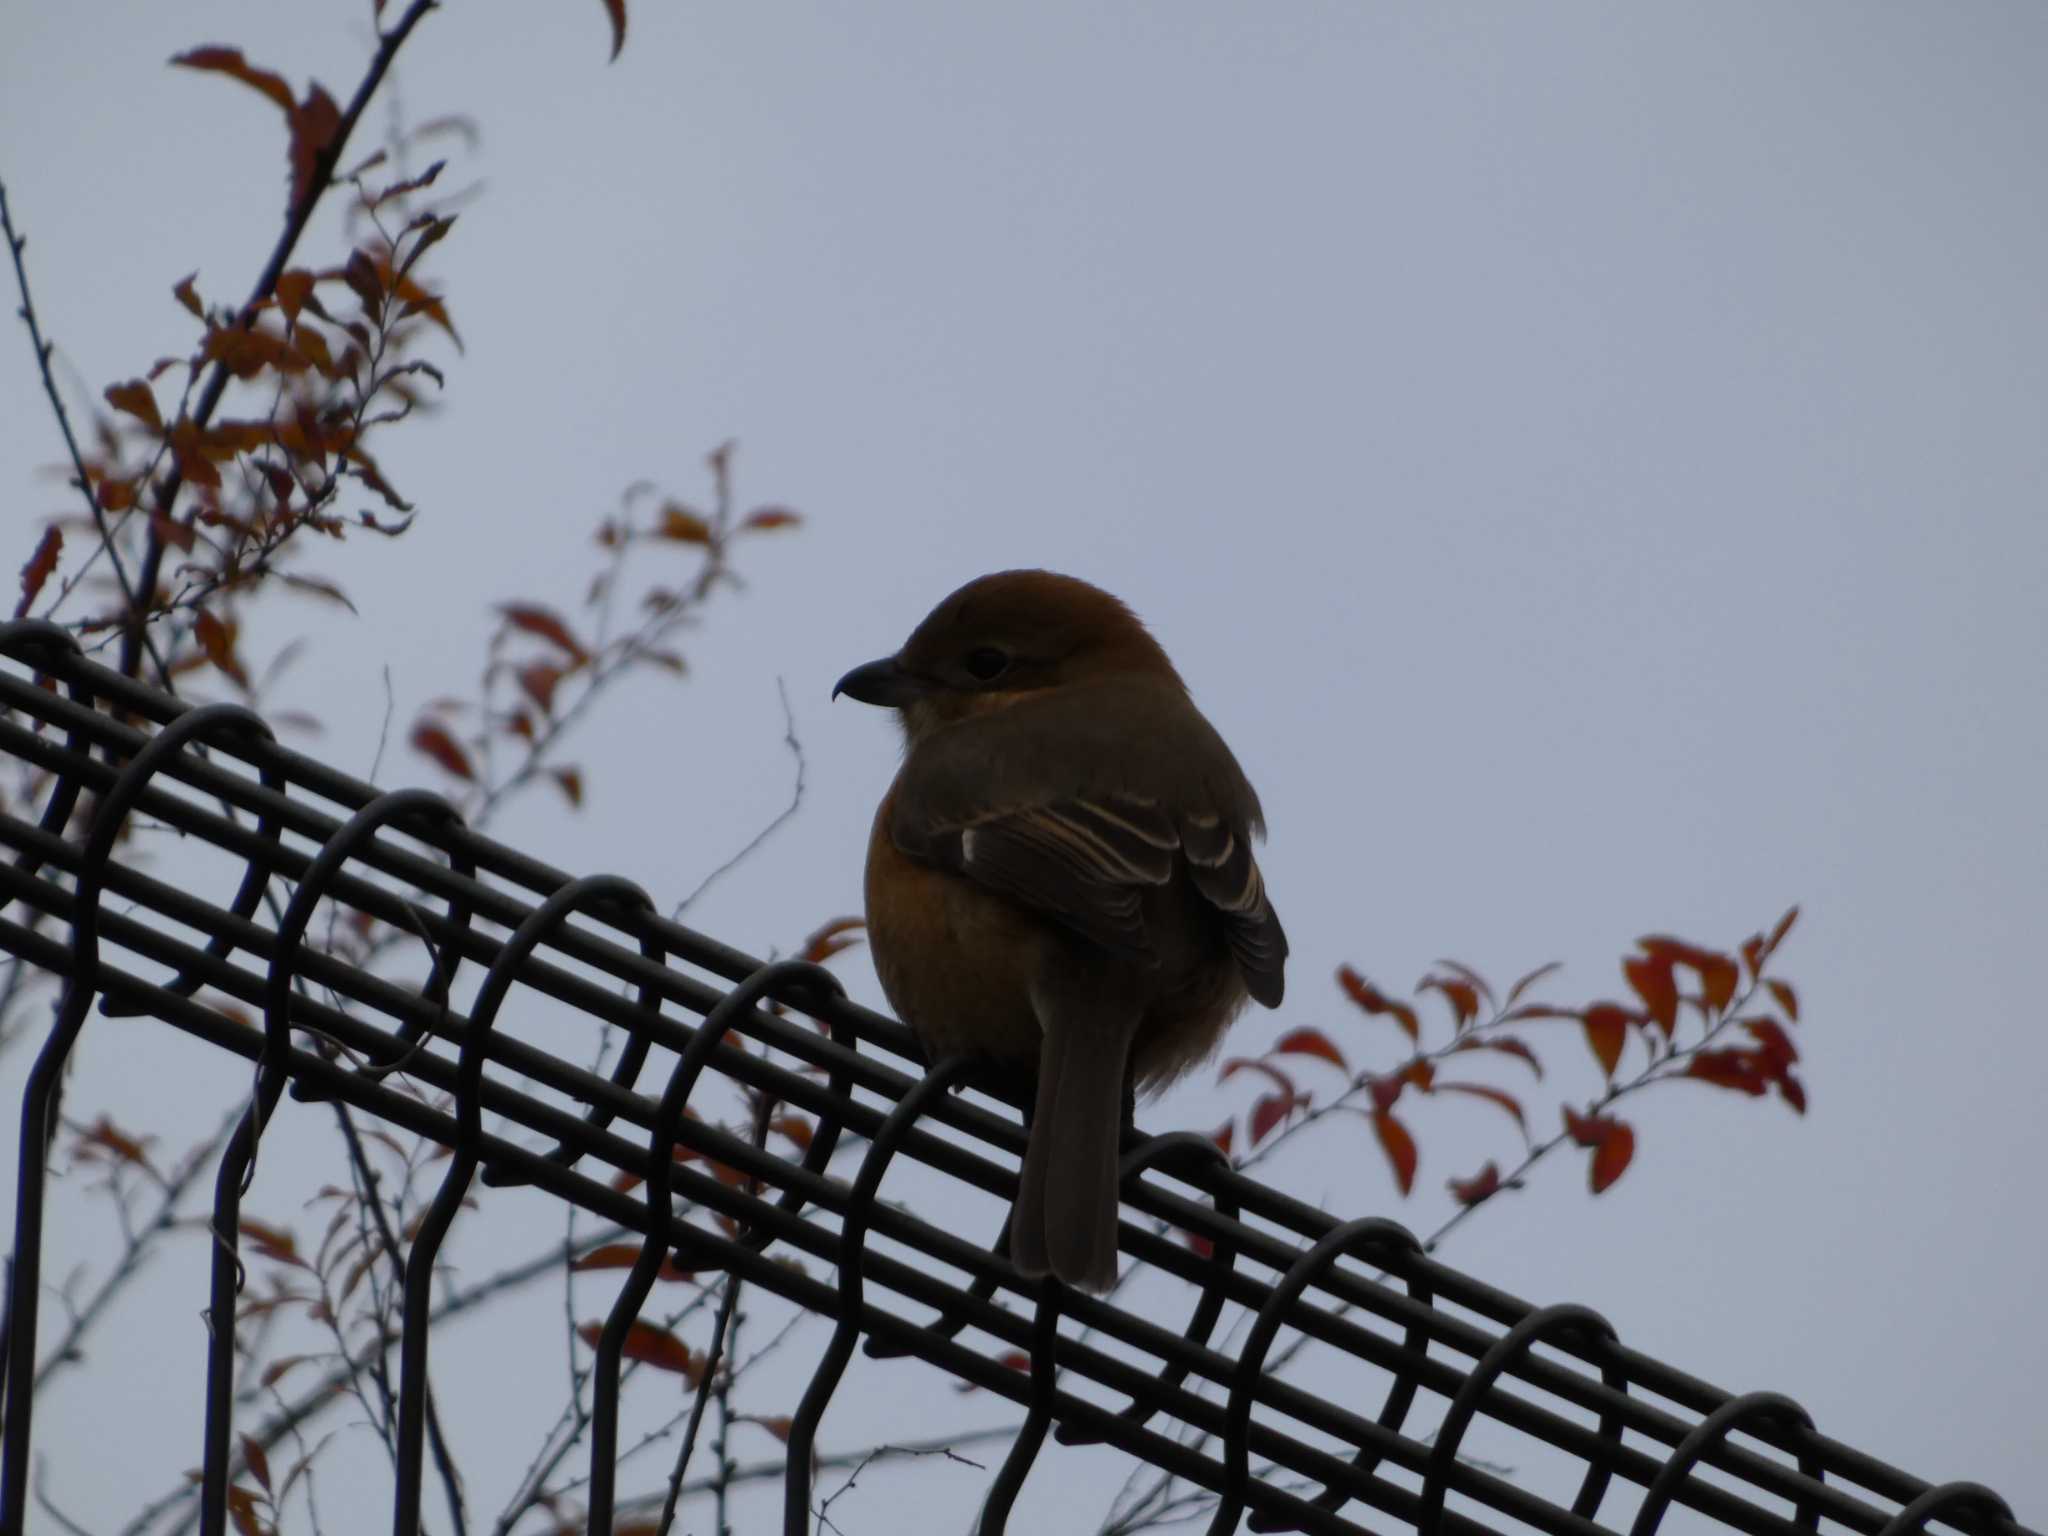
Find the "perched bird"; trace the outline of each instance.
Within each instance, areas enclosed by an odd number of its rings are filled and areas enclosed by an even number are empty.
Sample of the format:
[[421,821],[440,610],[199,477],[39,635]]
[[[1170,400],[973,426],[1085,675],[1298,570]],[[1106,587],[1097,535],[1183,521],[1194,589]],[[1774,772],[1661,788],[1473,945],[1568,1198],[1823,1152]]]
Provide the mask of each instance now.
[[978,1057],[1021,1088],[1037,1080],[1028,1147],[1010,1229],[1012,1257],[1022,1270],[1100,1292],[1116,1278],[1119,1140],[1136,1089],[1163,1085],[1208,1056],[1248,996],[1271,1008],[1281,1001],[1287,944],[1250,846],[1265,830],[1258,796],[1157,642],[1122,601],[1076,578],[1029,569],[982,576],[940,602],[895,655],[850,670],[833,692],[897,710],[908,750],[873,822],[864,881],[871,952],[887,997],[932,1059]]

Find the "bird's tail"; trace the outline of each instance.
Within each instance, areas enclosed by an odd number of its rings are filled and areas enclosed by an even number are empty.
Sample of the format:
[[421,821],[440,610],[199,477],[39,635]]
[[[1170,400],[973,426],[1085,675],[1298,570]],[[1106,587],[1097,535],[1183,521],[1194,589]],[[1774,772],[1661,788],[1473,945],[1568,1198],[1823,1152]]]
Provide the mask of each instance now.
[[1060,1010],[1045,1021],[1034,1115],[1011,1227],[1011,1256],[1026,1274],[1052,1273],[1071,1286],[1098,1293],[1111,1287],[1117,1276],[1119,1191],[1118,1165],[1128,1054],[1135,1023],[1098,1011]]

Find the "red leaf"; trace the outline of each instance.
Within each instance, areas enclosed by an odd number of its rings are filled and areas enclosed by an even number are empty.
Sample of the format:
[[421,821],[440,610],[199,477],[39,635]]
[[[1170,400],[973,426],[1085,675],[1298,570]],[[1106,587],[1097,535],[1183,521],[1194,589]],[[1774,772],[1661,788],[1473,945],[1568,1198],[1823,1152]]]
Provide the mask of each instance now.
[[1479,1009],[1479,993],[1473,985],[1464,981],[1440,977],[1427,977],[1417,986],[1417,992],[1432,990],[1440,992],[1450,1004],[1455,1015],[1456,1027],[1461,1030],[1476,1019]]
[[1371,1076],[1366,1079],[1375,1112],[1383,1113],[1391,1109],[1398,1100],[1407,1082],[1405,1075],[1397,1074],[1389,1077]]
[[1435,1085],[1437,1091],[1461,1093],[1482,1098],[1499,1106],[1511,1115],[1527,1138],[1527,1126],[1522,1107],[1516,1099],[1503,1091],[1486,1085],[1457,1082],[1440,1082]]
[[204,319],[204,305],[196,291],[195,285],[197,273],[195,271],[173,287],[174,296],[195,317]]
[[1596,1147],[1604,1140],[1613,1122],[1603,1117],[1582,1115],[1573,1110],[1568,1104],[1561,1107],[1567,1133],[1575,1143],[1583,1147]]
[[1298,1096],[1298,1091],[1289,1076],[1266,1060],[1258,1060],[1247,1058],[1232,1058],[1225,1061],[1219,1071],[1217,1082],[1226,1081],[1241,1070],[1252,1070],[1263,1074],[1271,1080],[1282,1094],[1291,1099]]
[[1795,1075],[1788,1070],[1779,1075],[1776,1081],[1776,1086],[1779,1093],[1796,1112],[1802,1115],[1806,1114],[1807,1100],[1803,1086]]
[[568,655],[579,665],[589,660],[589,652],[559,617],[545,607],[527,604],[507,604],[500,607],[501,616],[513,627],[546,640]]
[[1800,1058],[1797,1048],[1783,1027],[1770,1018],[1761,1016],[1743,1019],[1743,1025],[1760,1044],[1762,1057],[1778,1072]]
[[1469,1036],[1459,1041],[1454,1048],[1461,1051],[1478,1050],[1491,1050],[1511,1055],[1526,1062],[1539,1081],[1543,1076],[1543,1069],[1539,1060],[1531,1050],[1516,1037],[1504,1035],[1492,1035],[1487,1037]]
[[1799,1008],[1797,996],[1793,988],[1789,983],[1774,978],[1765,982],[1779,1006],[1790,1020],[1797,1022],[1799,1018]]
[[1718,1049],[1696,1053],[1687,1064],[1686,1075],[1719,1086],[1742,1092],[1750,1096],[1761,1096],[1767,1089],[1771,1076],[1760,1053],[1734,1049]]
[[62,530],[54,524],[45,528],[32,555],[21,569],[21,595],[13,617],[18,619],[25,615],[58,563],[62,545]]
[[1391,1015],[1412,1041],[1419,1041],[1419,1022],[1413,1009],[1404,1003],[1389,999],[1352,967],[1344,964],[1337,972],[1337,979],[1341,987],[1354,1003],[1370,1015]]
[[821,964],[837,954],[861,942],[861,934],[865,927],[865,919],[858,917],[843,917],[824,923],[808,935],[799,951],[799,958],[813,964]]
[[1227,1120],[1210,1138],[1227,1158],[1231,1154],[1234,1142],[1235,1120]]
[[138,419],[154,431],[162,432],[163,424],[156,401],[148,384],[137,378],[125,382],[108,386],[104,393],[110,405]]
[[772,506],[759,508],[749,513],[742,521],[741,527],[746,530],[765,531],[785,528],[797,525],[802,521],[800,514],[790,509]]
[[1404,1197],[1411,1192],[1418,1160],[1418,1153],[1413,1138],[1402,1123],[1386,1111],[1377,1111],[1371,1116],[1375,1132],[1393,1170],[1400,1191]]
[[1789,933],[1799,914],[1800,908],[1795,904],[1784,915],[1775,927],[1765,943],[1763,952],[1766,959],[1776,950]]
[[1261,1096],[1253,1105],[1248,1118],[1248,1134],[1250,1143],[1255,1147],[1284,1121],[1301,1100],[1290,1094],[1274,1093]]
[[611,27],[612,39],[611,59],[615,60],[621,52],[625,38],[626,26],[625,0],[602,0]]
[[1472,1206],[1480,1203],[1501,1189],[1501,1180],[1497,1164],[1490,1159],[1476,1175],[1469,1179],[1453,1178],[1447,1181],[1447,1186],[1457,1201],[1464,1206]]
[[1315,1056],[1327,1061],[1349,1075],[1348,1065],[1339,1049],[1318,1029],[1303,1027],[1291,1031],[1281,1037],[1272,1048],[1273,1054],[1299,1054]]
[[250,64],[239,49],[215,45],[198,47],[173,56],[169,62],[174,65],[225,73],[259,91],[288,113],[295,109],[290,87],[281,76]]
[[550,777],[558,784],[572,808],[580,808],[583,802],[583,783],[580,769],[572,766],[550,770]]
[[516,679],[522,690],[537,704],[544,714],[552,715],[555,690],[563,675],[563,669],[541,662],[534,662],[518,669]]
[[444,728],[432,721],[423,719],[414,726],[410,740],[415,749],[432,758],[445,770],[455,777],[473,781],[476,774],[467,753]]
[[1588,1042],[1607,1077],[1612,1078],[1618,1065],[1626,1040],[1627,1027],[1637,1016],[1613,1003],[1598,1003],[1584,1010],[1580,1015]]
[[1589,1173],[1591,1192],[1597,1196],[1613,1185],[1627,1168],[1634,1154],[1635,1140],[1632,1128],[1623,1122],[1610,1121],[1608,1132],[1594,1152]]
[[[1622,965],[1626,979],[1643,1003],[1651,1020],[1661,1027],[1668,1040],[1675,1032],[1679,1002],[1672,961],[1668,957],[1649,955],[1625,958]],[[1612,1065],[1607,1069],[1611,1077]]]
[[240,1438],[245,1464],[267,1493],[273,1492],[270,1469],[265,1451],[259,1442],[245,1433]]

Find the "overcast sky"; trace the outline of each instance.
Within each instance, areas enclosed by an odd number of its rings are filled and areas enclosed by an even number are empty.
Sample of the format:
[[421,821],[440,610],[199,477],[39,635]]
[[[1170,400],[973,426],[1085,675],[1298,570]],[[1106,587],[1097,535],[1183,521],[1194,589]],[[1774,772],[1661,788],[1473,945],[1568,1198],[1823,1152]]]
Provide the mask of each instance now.
[[[592,559],[588,530],[636,478],[700,497],[704,450],[737,436],[742,495],[801,508],[807,525],[745,556],[749,583],[689,645],[695,677],[621,699],[579,749],[595,805],[573,821],[540,804],[501,834],[574,871],[621,870],[674,900],[789,796],[777,679],[786,679],[809,771],[802,813],[692,914],[718,936],[762,952],[859,903],[863,839],[898,749],[884,717],[826,696],[847,666],[890,650],[944,592],[987,569],[1042,564],[1110,587],[1147,617],[1261,791],[1272,828],[1263,866],[1294,946],[1286,1007],[1241,1025],[1240,1045],[1313,1022],[1365,1062],[1398,1054],[1330,984],[1340,961],[1403,988],[1444,953],[1503,977],[1558,958],[1568,996],[1616,991],[1615,956],[1652,930],[1728,945],[1802,902],[1782,968],[1801,987],[1810,1114],[1684,1086],[1642,1101],[1636,1167],[1598,1201],[1562,1163],[1460,1229],[1444,1257],[1534,1302],[1589,1302],[1633,1344],[1730,1388],[1788,1391],[1831,1433],[1927,1478],[1987,1481],[2036,1526],[2047,1520],[2041,1086],[2048,1072],[2038,945],[2048,926],[2048,526],[2039,503],[2048,474],[2048,11],[2035,4],[814,4],[635,6],[625,56],[607,68],[601,7],[452,5],[423,24],[397,72],[407,114],[470,113],[484,136],[452,172],[484,183],[434,260],[469,348],[449,364],[446,415],[389,439],[383,462],[423,513],[401,545],[350,544],[335,565],[363,618],[280,607],[259,634],[316,638],[281,700],[324,710],[323,755],[367,773],[392,667],[398,715],[473,683],[489,604],[514,595],[571,604]],[[0,162],[66,376],[91,392],[191,343],[169,286],[195,267],[210,298],[241,296],[273,238],[282,197],[281,128],[261,97],[163,61],[207,41],[344,94],[371,40],[363,5],[12,6],[0,26]],[[98,1529],[194,1465],[203,1242],[155,1270],[122,1407],[105,1372],[77,1374],[37,1420],[54,1493]],[[1360,1127],[1332,1126],[1278,1177],[1339,1214],[1386,1213],[1427,1231],[1450,1210],[1442,1180],[1517,1149],[1503,1120],[1428,1107],[1416,1196],[1403,1203]],[[138,1024],[92,1026],[73,1093],[172,1139],[231,1101],[241,1077]],[[0,445],[19,556],[65,495],[25,336],[0,345]],[[553,1413],[562,1347],[543,1306],[533,1402],[443,1401],[481,1496],[503,1488]],[[1014,1528],[1082,1530],[1123,1476],[1115,1456],[1048,1449]],[[845,1531],[892,1531],[910,1489],[964,1526],[986,1475],[924,1463],[836,1504]],[[898,1361],[862,1378],[900,1424],[1003,1422],[1005,1412]],[[1247,1095],[1198,1080],[1144,1119],[1208,1130]],[[436,1343],[444,1371],[504,1369],[504,1331]],[[324,1490],[333,1529],[384,1508],[382,1482]],[[67,1188],[52,1221],[81,1254],[105,1219]],[[836,1407],[820,1440],[829,1452],[873,1439],[873,1416]],[[1560,1035],[1548,1094],[1592,1092],[1577,1045]],[[434,782],[426,761],[394,751],[384,782]],[[821,1335],[788,1365],[788,1412]],[[534,1202],[523,1246],[560,1223]]]

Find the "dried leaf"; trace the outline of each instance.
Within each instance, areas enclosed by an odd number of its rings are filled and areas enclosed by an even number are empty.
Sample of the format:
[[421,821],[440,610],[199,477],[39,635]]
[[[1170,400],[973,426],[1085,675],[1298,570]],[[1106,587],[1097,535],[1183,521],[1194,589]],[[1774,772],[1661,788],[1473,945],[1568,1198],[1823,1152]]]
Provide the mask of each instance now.
[[1781,1009],[1790,1020],[1797,1022],[1799,1018],[1799,1008],[1797,996],[1791,984],[1772,977],[1766,984]]
[[611,29],[612,37],[611,59],[615,60],[622,50],[626,31],[626,19],[625,0],[602,0]]
[[1511,1006],[1533,985],[1561,968],[1560,962],[1550,962],[1527,973],[1518,979],[1510,988],[1505,999],[1505,1006]]
[[1451,1178],[1447,1182],[1447,1187],[1460,1204],[1467,1207],[1479,1204],[1499,1190],[1502,1182],[1497,1164],[1490,1159],[1476,1175],[1468,1179]]
[[562,791],[572,808],[580,808],[583,802],[584,789],[580,769],[571,766],[556,768],[550,771],[550,776]]
[[561,618],[545,607],[533,604],[516,603],[501,605],[499,612],[506,622],[515,628],[543,639],[554,645],[579,665],[589,661],[589,652]]
[[1398,1188],[1403,1196],[1408,1195],[1412,1189],[1418,1161],[1418,1152],[1413,1138],[1402,1123],[1390,1113],[1382,1110],[1373,1112],[1372,1121],[1376,1135],[1394,1173]]
[[758,508],[748,514],[741,523],[742,530],[763,531],[780,529],[799,525],[802,520],[800,514],[791,509],[771,506]]
[[1219,1069],[1217,1081],[1221,1083],[1228,1080],[1240,1071],[1248,1070],[1258,1072],[1270,1079],[1281,1093],[1291,1099],[1297,1096],[1297,1090],[1290,1076],[1265,1059],[1232,1058],[1225,1061]]
[[1285,1121],[1298,1103],[1304,1102],[1292,1094],[1270,1093],[1256,1100],[1247,1118],[1248,1139],[1251,1145],[1257,1146]]
[[174,296],[192,315],[203,320],[205,314],[203,302],[197,293],[195,284],[197,275],[196,270],[173,287]]
[[294,1235],[288,1230],[271,1227],[254,1219],[244,1218],[239,1222],[238,1230],[242,1238],[250,1243],[262,1257],[303,1269],[309,1267],[297,1252]]
[[239,1436],[245,1463],[267,1494],[274,1492],[267,1455],[259,1442],[245,1433]]
[[707,546],[712,540],[712,527],[706,518],[676,502],[663,505],[655,531],[659,537],[678,542]]
[[314,274],[304,269],[290,269],[280,274],[274,285],[274,295],[289,325],[296,325],[299,314],[313,298],[315,281]]
[[1482,1098],[1497,1105],[1509,1113],[1527,1138],[1527,1125],[1522,1108],[1518,1100],[1503,1091],[1487,1085],[1458,1082],[1440,1082],[1435,1085],[1437,1091],[1459,1093]]
[[1511,1055],[1525,1062],[1540,1081],[1544,1075],[1542,1065],[1532,1050],[1516,1037],[1505,1035],[1469,1036],[1459,1041],[1454,1048],[1461,1051],[1480,1050],[1491,1050]]
[[1479,1012],[1480,996],[1478,989],[1469,982],[1450,978],[1432,976],[1425,979],[1418,985],[1417,992],[1433,990],[1444,996],[1453,1010],[1456,1029],[1462,1030],[1475,1020]]
[[811,932],[799,948],[799,958],[810,964],[822,964],[833,956],[862,941],[860,937],[865,928],[865,919],[858,917],[843,917],[826,922]]
[[14,614],[16,620],[24,617],[57,565],[63,542],[61,529],[54,524],[45,528],[31,556],[21,569],[21,595]]
[[259,91],[288,113],[294,109],[294,100],[289,86],[282,76],[249,64],[239,48],[212,45],[194,48],[173,56],[169,62],[174,65],[201,70],[225,73]]
[[[622,1344],[622,1356],[660,1369],[680,1373],[694,1387],[702,1375],[703,1363],[680,1338],[669,1331],[637,1319],[630,1324]],[[587,1322],[578,1326],[578,1335],[594,1350],[602,1334],[602,1324]]]
[[564,673],[561,667],[535,661],[517,670],[516,679],[520,687],[546,715],[552,715],[554,694]]
[[193,637],[208,661],[245,691],[250,687],[249,678],[236,653],[237,624],[221,619],[209,610],[199,609],[194,616]]
[[109,404],[141,421],[153,431],[161,432],[164,425],[152,391],[147,383],[139,379],[132,379],[125,382],[108,386],[103,393]]

